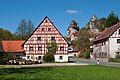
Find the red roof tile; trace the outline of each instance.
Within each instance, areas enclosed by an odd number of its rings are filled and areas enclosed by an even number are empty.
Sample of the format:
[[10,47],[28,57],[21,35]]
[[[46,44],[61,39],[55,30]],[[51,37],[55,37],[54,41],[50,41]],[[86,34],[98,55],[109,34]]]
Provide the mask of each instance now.
[[0,46],[0,51],[5,52],[23,52],[25,50],[23,50],[21,45],[26,41],[18,40],[14,40],[12,41],[1,41]]

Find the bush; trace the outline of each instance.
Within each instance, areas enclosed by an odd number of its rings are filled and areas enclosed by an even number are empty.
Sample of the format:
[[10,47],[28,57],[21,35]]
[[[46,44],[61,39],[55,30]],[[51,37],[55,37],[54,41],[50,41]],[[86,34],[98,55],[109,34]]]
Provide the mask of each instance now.
[[109,62],[120,62],[120,58],[109,58]]
[[90,58],[90,52],[89,51],[85,51],[83,55],[83,58],[88,59]]
[[79,58],[83,58],[83,54],[85,53],[81,51],[79,55]]
[[7,64],[7,60],[5,59],[0,59],[0,65],[4,65]]
[[117,56],[115,57],[120,59],[120,55],[115,55]]
[[43,57],[43,61],[46,62],[55,62],[55,60],[54,55],[50,53],[46,53]]

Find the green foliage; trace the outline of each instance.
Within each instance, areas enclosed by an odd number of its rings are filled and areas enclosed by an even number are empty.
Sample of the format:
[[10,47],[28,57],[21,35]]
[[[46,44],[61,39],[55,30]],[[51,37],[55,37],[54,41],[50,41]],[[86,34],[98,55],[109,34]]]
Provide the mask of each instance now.
[[109,58],[109,62],[116,62],[120,63],[120,58]]
[[0,79],[3,80],[119,80],[120,78],[120,68],[116,67],[112,67],[98,66],[76,66],[72,67],[44,67],[28,68],[29,67],[25,68],[0,68]]
[[2,29],[1,27],[0,29],[0,40],[12,40],[13,38],[13,37],[10,31]]
[[120,55],[118,53],[115,57],[120,59]]
[[90,58],[90,52],[89,51],[85,51],[83,55],[83,58],[88,59]]
[[81,50],[79,56],[79,58],[83,58],[84,50]]
[[89,58],[89,53],[87,53],[90,49],[91,44],[92,46],[92,41],[91,43],[90,39],[92,36],[89,30],[89,29],[84,28],[80,30],[79,29],[78,35],[79,33],[78,39],[74,41],[71,42],[71,45],[73,46],[77,46],[80,48],[78,49],[82,49],[81,50],[79,57],[88,58]]
[[[113,25],[118,23],[119,21],[119,19],[117,15],[113,12],[111,12],[107,17],[103,17],[94,21],[91,22],[91,24],[95,26],[95,28],[99,29],[101,31],[105,30],[105,28],[111,27]],[[88,22],[86,26],[88,28],[90,28],[90,22]]]
[[7,62],[9,59],[13,59],[14,57],[12,53],[6,53],[0,52],[0,64],[7,64]]
[[115,24],[119,22],[118,16],[116,15],[112,12],[111,12],[107,18],[106,21],[106,27],[110,27]]
[[54,55],[56,52],[58,48],[57,43],[55,42],[47,43],[49,42],[46,43],[48,51],[43,57],[44,62],[54,62],[55,60]]
[[58,49],[57,43],[55,42],[48,43],[47,41],[46,46],[47,44],[48,53],[50,53],[55,54]]
[[91,44],[92,44],[89,39],[92,35],[90,33],[88,29],[83,29],[79,31],[79,33],[78,40],[72,42],[73,45],[75,46],[79,46],[80,49],[85,50],[89,49]]
[[106,18],[102,17],[104,18],[100,18],[99,21],[99,25],[98,29],[101,31],[103,31],[106,27]]
[[55,60],[54,55],[51,53],[46,53],[43,57],[43,61],[46,62],[54,62]]

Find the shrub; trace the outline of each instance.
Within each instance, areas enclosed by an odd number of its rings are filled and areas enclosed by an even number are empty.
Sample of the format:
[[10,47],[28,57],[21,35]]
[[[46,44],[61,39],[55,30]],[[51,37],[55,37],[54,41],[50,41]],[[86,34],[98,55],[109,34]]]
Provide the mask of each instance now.
[[83,58],[83,52],[80,52],[79,57],[79,58]]
[[109,62],[120,62],[120,58],[109,58]]
[[50,53],[46,53],[43,57],[43,61],[46,62],[54,62],[55,60],[54,55]]
[[90,58],[90,52],[89,51],[85,51],[83,55],[83,58],[88,59]]
[[0,65],[4,65],[7,64],[7,60],[5,59],[0,59]]
[[115,55],[117,56],[115,57],[120,59],[120,55]]

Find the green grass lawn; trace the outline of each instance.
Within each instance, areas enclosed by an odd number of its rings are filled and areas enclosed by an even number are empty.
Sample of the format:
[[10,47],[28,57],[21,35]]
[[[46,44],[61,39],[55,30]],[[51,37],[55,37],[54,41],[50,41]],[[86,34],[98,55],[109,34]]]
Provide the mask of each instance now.
[[29,68],[0,68],[0,80],[29,80],[27,79],[32,80],[120,80],[120,68],[114,67],[97,66],[75,66],[77,67],[73,66],[75,67],[45,67]]

